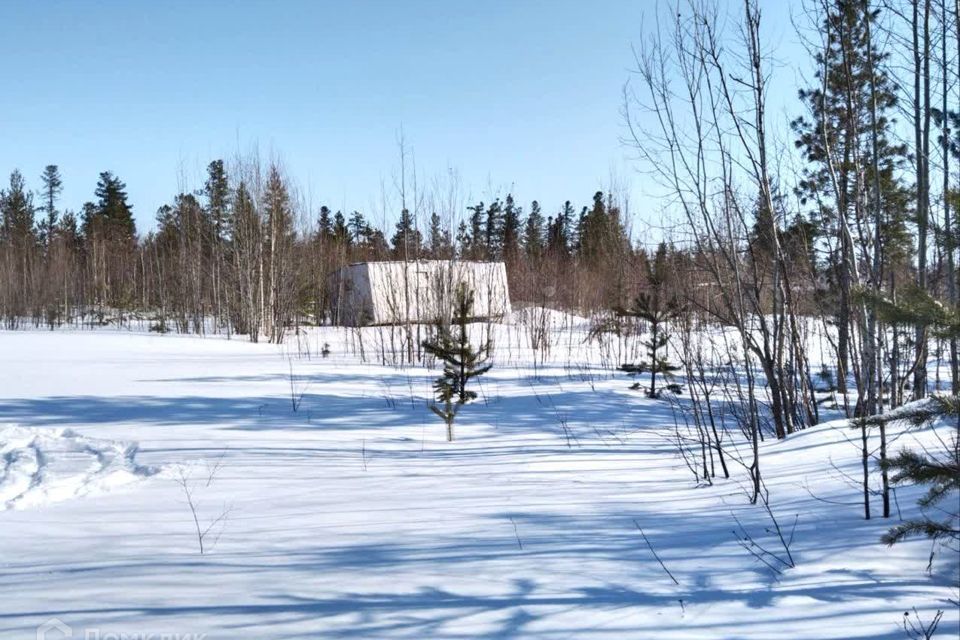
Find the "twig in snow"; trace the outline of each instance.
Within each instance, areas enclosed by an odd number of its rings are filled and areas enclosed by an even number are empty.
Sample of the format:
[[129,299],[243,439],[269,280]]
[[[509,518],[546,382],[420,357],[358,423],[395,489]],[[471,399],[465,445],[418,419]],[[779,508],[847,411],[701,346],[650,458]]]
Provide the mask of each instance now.
[[297,389],[297,382],[296,377],[294,374],[292,359],[288,357],[289,371],[290,398],[293,412],[297,412],[301,404],[306,388],[301,389]]
[[920,618],[915,606],[913,609],[914,616],[911,620],[909,611],[904,612],[903,623],[903,627],[908,637],[912,640],[930,640],[934,635],[944,612],[938,609],[932,620],[928,623],[924,623]]
[[[223,531],[225,523],[232,509],[226,505],[218,516],[211,521],[206,527],[202,526],[200,520],[199,505],[194,495],[194,491],[189,478],[181,465],[178,469],[178,477],[175,479],[182,489],[194,523],[199,549],[201,555],[214,547]],[[205,544],[206,539],[213,531],[217,531],[211,544]],[[211,474],[208,478],[208,487],[215,474]]]
[[771,551],[760,544],[751,536],[736,515],[730,512],[739,527],[739,531],[732,531],[738,544],[755,558],[777,574],[781,574],[784,568],[792,568],[796,567],[790,548],[793,542],[795,530],[799,519],[799,514],[796,515],[788,536],[785,535],[778,521],[771,510],[767,501],[762,501],[765,509],[773,524],[774,530],[766,529],[768,533],[774,532],[777,536],[784,553],[780,555]]
[[[665,572],[678,587],[679,583],[672,573],[671,573],[657,553],[637,521],[634,520],[635,525],[653,555]],[[682,600],[681,605],[682,607]]]
[[214,465],[211,468],[208,463],[208,475],[207,480],[205,486],[208,487],[211,485],[222,465],[224,459],[227,452],[227,448],[224,448],[220,455],[217,459]]
[[509,518],[513,526],[517,542],[520,550],[523,550],[523,545],[519,535],[517,526],[512,516],[509,517]]

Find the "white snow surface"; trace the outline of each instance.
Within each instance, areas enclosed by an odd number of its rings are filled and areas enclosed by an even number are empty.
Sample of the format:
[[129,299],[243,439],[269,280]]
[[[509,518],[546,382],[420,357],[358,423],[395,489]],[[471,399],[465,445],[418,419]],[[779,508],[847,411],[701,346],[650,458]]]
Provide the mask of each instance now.
[[[500,339],[495,368],[480,381],[481,399],[460,411],[456,442],[446,443],[444,426],[426,407],[435,370],[363,364],[348,350],[357,333],[325,328],[303,337],[313,348],[329,342],[331,357],[290,358],[296,339],[281,347],[235,340],[104,331],[0,332],[0,425],[4,469],[0,486],[0,537],[4,551],[0,576],[0,638],[35,638],[37,627],[55,618],[71,628],[74,637],[256,638],[792,638],[904,638],[903,612],[929,620],[938,609],[945,611],[937,637],[956,638],[960,628],[957,606],[959,559],[955,551],[939,550],[928,574],[929,541],[909,541],[887,549],[878,538],[897,518],[864,520],[860,501],[858,432],[836,420],[761,446],[763,469],[774,515],[788,531],[796,520],[791,550],[796,566],[776,575],[736,543],[737,520],[760,545],[780,552],[767,511],[747,502],[747,473],[734,461],[731,479],[697,487],[671,441],[674,419],[670,406],[627,389],[632,380],[599,366],[579,337],[554,341],[576,347],[535,366],[520,337]],[[936,428],[892,425],[892,446],[937,445]],[[915,516],[921,488],[898,488],[894,515]],[[198,551],[196,525],[209,529],[203,556]],[[185,482],[197,511],[197,524],[186,501]]]
[[134,460],[137,450],[136,445],[85,437],[70,429],[60,428],[27,428],[14,425],[0,426],[0,456],[3,468],[0,477],[0,510],[27,508],[110,490],[158,473],[156,469],[140,466]]

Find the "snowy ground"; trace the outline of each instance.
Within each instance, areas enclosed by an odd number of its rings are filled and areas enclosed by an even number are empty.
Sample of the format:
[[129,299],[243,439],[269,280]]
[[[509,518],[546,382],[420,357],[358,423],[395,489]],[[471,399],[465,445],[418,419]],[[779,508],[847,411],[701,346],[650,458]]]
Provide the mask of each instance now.
[[[777,575],[736,544],[737,519],[757,541],[777,551],[767,512],[746,502],[744,470],[712,487],[697,487],[668,440],[674,423],[669,406],[628,390],[629,381],[595,367],[546,365],[533,369],[514,351],[482,381],[482,400],[461,412],[455,443],[446,443],[443,425],[428,410],[430,371],[361,364],[345,352],[343,332],[313,336],[313,345],[331,342],[331,357],[288,360],[288,347],[126,332],[0,332],[0,426],[0,503],[0,638],[35,638],[37,627],[53,618],[72,628],[72,637],[157,637],[161,634],[204,634],[207,639],[258,638],[903,638],[902,613],[915,607],[925,620],[942,608],[941,637],[957,637],[958,557],[939,553],[930,576],[925,571],[930,545],[920,541],[884,548],[877,540],[890,521],[863,521],[857,487],[845,477],[858,474],[857,434],[834,422],[764,446],[763,461],[774,512],[786,527],[799,515],[791,550],[797,566]],[[208,552],[201,556],[184,482],[196,505]],[[900,489],[896,501],[904,514],[914,513],[915,490]],[[901,434],[897,446],[932,436],[929,430]],[[291,365],[300,406],[293,412],[290,389]],[[675,585],[640,534],[639,526],[675,580]]]

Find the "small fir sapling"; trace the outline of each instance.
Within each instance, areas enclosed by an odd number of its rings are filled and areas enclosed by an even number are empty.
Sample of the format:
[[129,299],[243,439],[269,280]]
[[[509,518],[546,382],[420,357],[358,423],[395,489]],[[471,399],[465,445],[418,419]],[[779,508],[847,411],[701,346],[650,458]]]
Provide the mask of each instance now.
[[646,262],[647,288],[637,296],[629,307],[618,307],[613,310],[618,316],[635,318],[648,322],[650,329],[650,337],[642,342],[647,352],[647,360],[636,363],[624,363],[619,369],[633,375],[650,372],[651,380],[648,396],[652,398],[660,397],[657,387],[657,375],[661,374],[668,382],[665,387],[678,394],[681,389],[679,385],[669,382],[672,373],[678,369],[662,356],[669,339],[669,323],[680,315],[681,307],[676,295],[670,289],[671,285],[668,280],[668,270],[667,245],[662,243],[658,246],[653,265]]
[[468,327],[473,311],[473,292],[463,285],[456,288],[453,317],[450,322],[438,321],[435,338],[422,343],[424,351],[443,362],[443,375],[435,380],[433,387],[436,395],[436,400],[430,409],[445,421],[447,428],[448,441],[453,441],[453,424],[460,406],[477,397],[477,392],[467,389],[467,382],[486,373],[492,368],[492,364],[488,362],[492,347],[489,339],[476,348],[470,343]]

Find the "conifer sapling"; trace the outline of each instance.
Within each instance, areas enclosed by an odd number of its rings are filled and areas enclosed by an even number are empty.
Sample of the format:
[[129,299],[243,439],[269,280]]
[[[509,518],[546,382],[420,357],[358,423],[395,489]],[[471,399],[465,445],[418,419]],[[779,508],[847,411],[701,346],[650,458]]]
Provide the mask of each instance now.
[[638,318],[647,322],[650,326],[650,337],[642,342],[647,351],[647,361],[633,364],[622,364],[621,370],[633,374],[650,372],[651,382],[648,394],[652,399],[660,396],[657,390],[657,373],[663,374],[665,378],[678,368],[669,363],[663,356],[663,351],[669,341],[668,323],[678,317],[680,313],[679,301],[668,289],[668,280],[667,247],[662,242],[658,247],[653,266],[647,265],[648,279],[648,287],[635,298],[631,306],[614,308],[616,315]]
[[450,322],[439,321],[436,328],[436,337],[432,340],[426,340],[421,344],[426,352],[443,362],[443,375],[435,380],[433,387],[436,394],[436,401],[430,409],[444,420],[447,426],[448,441],[453,441],[453,424],[460,406],[477,397],[477,392],[467,389],[467,382],[488,372],[493,365],[488,362],[492,345],[488,340],[476,348],[470,343],[468,325],[473,313],[473,292],[462,284],[456,288],[453,317]]

